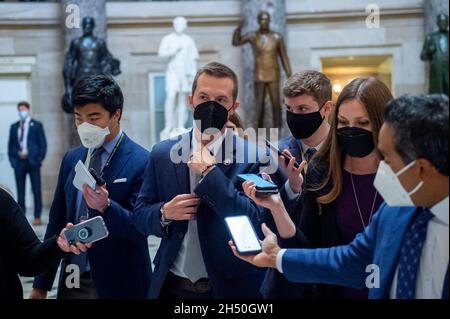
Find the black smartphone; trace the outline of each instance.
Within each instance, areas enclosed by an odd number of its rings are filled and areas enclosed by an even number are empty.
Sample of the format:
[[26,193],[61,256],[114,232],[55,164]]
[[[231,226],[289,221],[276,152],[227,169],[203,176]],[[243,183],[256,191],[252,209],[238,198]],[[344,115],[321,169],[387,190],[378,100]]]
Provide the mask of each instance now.
[[245,181],[250,181],[254,183],[255,183],[256,189],[256,196],[259,197],[265,197],[276,194],[279,192],[277,185],[274,184],[264,179],[260,176],[256,174],[241,174],[237,176],[242,180]]
[[105,238],[108,237],[109,233],[105,223],[101,216],[98,216],[80,223],[76,225],[72,228],[64,232],[64,235],[70,245],[74,245],[78,242],[85,244],[88,243],[93,243]]
[[233,242],[236,247],[239,254],[244,255],[252,255],[257,254],[262,251],[262,247],[257,235],[249,218],[246,215],[236,216],[224,218],[232,238]]
[[100,187],[106,184],[105,180],[96,172],[94,168],[90,168],[89,171],[94,179],[95,179],[97,185],[101,186]]
[[[284,154],[269,141],[266,138],[265,140],[266,146],[271,149],[279,155],[277,156],[282,156],[286,159],[285,160],[286,165],[288,165],[291,159],[291,157],[288,157]],[[294,167],[298,169],[300,166],[300,165],[297,161],[294,163]]]

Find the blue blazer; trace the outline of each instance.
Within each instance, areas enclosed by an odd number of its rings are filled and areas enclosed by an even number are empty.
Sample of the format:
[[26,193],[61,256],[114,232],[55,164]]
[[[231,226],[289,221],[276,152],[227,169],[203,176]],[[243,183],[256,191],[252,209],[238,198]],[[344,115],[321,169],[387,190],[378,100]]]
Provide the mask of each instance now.
[[[284,274],[291,282],[320,283],[345,286],[356,288],[366,288],[365,282],[370,272],[366,272],[366,266],[373,264],[379,266],[380,278],[380,288],[369,288],[369,299],[388,299],[398,262],[402,241],[416,210],[415,208],[393,207],[382,204],[371,224],[348,245],[322,249],[297,249],[287,250],[283,257],[282,264]],[[448,298],[448,272],[444,283],[443,296]]]
[[[259,290],[266,270],[257,268],[247,263],[235,258],[228,244],[230,236],[223,218],[229,216],[247,214],[257,226],[263,220],[264,210],[256,205],[240,191],[242,182],[238,179],[237,174],[254,173],[259,173],[260,163],[249,163],[248,157],[254,144],[249,143],[238,137],[233,136],[233,153],[232,164],[219,164],[198,185],[195,192],[202,200],[197,212],[198,234],[205,264],[213,290],[214,298],[260,298]],[[143,234],[161,237],[162,241],[154,261],[155,267],[149,297],[157,299],[170,268],[176,259],[188,226],[188,221],[173,221],[168,228],[163,228],[161,224],[161,206],[178,195],[191,193],[188,164],[192,132],[181,136],[176,140],[169,140],[161,142],[153,148],[147,166],[143,184],[138,200],[137,208],[132,216],[136,228]],[[183,161],[178,163],[172,163],[171,155],[178,154],[180,148],[184,148]],[[236,163],[236,150],[246,150],[244,160]]]
[[[125,137],[104,174],[111,203],[103,216],[110,235],[105,239],[94,244],[88,253],[92,276],[96,287],[99,298],[147,298],[151,276],[151,263],[148,250],[147,238],[136,231],[122,216],[131,214],[136,202],[149,153],[126,136]],[[68,222],[74,223],[76,216],[76,200],[78,191],[73,185],[74,173],[74,167],[79,160],[84,161],[87,155],[87,149],[83,147],[78,147],[66,153],[62,162],[54,198],[51,209],[45,238],[49,238],[61,231]],[[50,291],[58,268],[54,268],[35,278],[34,287]],[[126,183],[112,183],[117,179],[127,178]],[[115,215],[120,217],[112,220],[107,216]],[[63,260],[62,269],[65,269],[66,260]],[[60,286],[62,279],[60,275]]]
[[[31,119],[29,124],[29,128],[27,137],[28,159],[29,163],[31,167],[40,167],[42,162],[46,155],[47,148],[47,144],[44,129],[42,123],[33,119]],[[19,138],[18,139],[19,122],[16,122],[11,126],[8,147],[8,154],[10,162],[13,168],[16,169],[20,161],[19,153],[20,149]]]

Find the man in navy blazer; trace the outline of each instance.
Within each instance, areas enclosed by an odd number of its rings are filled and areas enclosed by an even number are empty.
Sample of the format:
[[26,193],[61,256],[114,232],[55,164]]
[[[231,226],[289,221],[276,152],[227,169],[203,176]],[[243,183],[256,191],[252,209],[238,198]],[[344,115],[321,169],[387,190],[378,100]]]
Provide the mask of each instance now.
[[[240,138],[225,128],[228,118],[239,106],[237,99],[237,78],[234,72],[226,66],[218,63],[210,63],[200,70],[195,78],[190,103],[194,110],[195,127],[193,131],[174,139],[161,142],[153,148],[146,170],[136,209],[132,216],[135,227],[143,234],[161,237],[162,241],[154,261],[155,267],[149,297],[165,299],[253,298],[260,298],[259,290],[265,271],[241,261],[236,261],[226,242],[230,237],[224,219],[225,217],[246,214],[256,223],[263,218],[264,211],[245,196],[242,191],[237,190],[242,183],[237,174],[260,173],[261,163],[258,158],[257,146]],[[206,131],[210,129],[215,129],[213,140]]]
[[332,284],[357,288],[369,287],[369,298],[430,299],[448,298],[449,228],[449,191],[448,128],[449,112],[448,97],[443,95],[431,95],[429,96],[404,96],[388,104],[385,117],[386,121],[380,131],[378,147],[384,158],[380,165],[375,182],[375,186],[386,201],[380,208],[370,225],[348,245],[324,249],[294,249],[282,250],[278,247],[275,236],[268,228],[263,226],[266,237],[264,253],[248,257],[239,256],[232,243],[235,254],[241,258],[257,266],[276,268],[290,280],[296,282]]
[[[143,175],[148,157],[148,152],[129,138],[120,128],[120,120],[123,108],[123,96],[120,88],[114,80],[106,76],[93,76],[80,81],[73,93],[73,101],[75,108],[75,120],[83,145],[88,141],[99,144],[98,146],[86,145],[97,149],[89,156],[87,147],[81,146],[66,153],[62,162],[45,238],[49,238],[60,230],[67,222],[78,223],[86,211],[90,217],[104,215],[109,234],[107,238],[93,244],[92,248],[83,259],[63,259],[59,286],[58,297],[70,299],[79,298],[147,298],[151,277],[151,264],[146,236],[137,233],[132,225],[123,222],[119,219],[112,223],[107,220],[108,214],[121,215],[132,214],[142,182]],[[95,191],[85,185],[83,193],[74,187],[73,182],[75,175],[74,168],[78,161],[83,161],[90,157],[91,167],[95,166],[94,161],[102,164],[96,169],[98,173],[102,172],[106,185],[102,187],[98,186]],[[57,271],[56,267],[35,278],[31,298],[45,298],[46,294],[51,288]],[[73,274],[69,265],[78,265],[81,277],[79,289],[70,287],[66,284]],[[102,152],[100,157],[96,157],[97,152]],[[83,204],[86,210],[82,210]]]
[[29,113],[31,105],[27,102],[23,101],[18,103],[18,108],[20,120],[11,126],[10,131],[8,149],[8,154],[11,165],[14,169],[18,196],[18,202],[25,213],[26,211],[25,196],[26,176],[29,174],[34,198],[34,225],[41,225],[42,200],[41,181],[40,171],[42,163],[46,156],[47,144],[44,129],[42,123],[31,118]]

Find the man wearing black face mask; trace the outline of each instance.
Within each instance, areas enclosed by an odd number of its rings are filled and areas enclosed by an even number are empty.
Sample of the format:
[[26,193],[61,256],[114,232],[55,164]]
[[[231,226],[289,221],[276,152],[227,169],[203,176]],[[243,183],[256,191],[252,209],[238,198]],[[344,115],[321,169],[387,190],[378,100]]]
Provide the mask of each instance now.
[[[284,158],[279,158],[280,165],[288,177],[288,182],[285,189],[289,197],[301,195],[304,178],[304,162],[308,163],[326,139],[330,130],[328,119],[332,106],[332,89],[330,80],[322,73],[315,71],[304,71],[296,74],[287,80],[284,89],[284,102],[287,108],[287,122],[292,135],[279,141],[279,148],[287,158],[292,158],[287,165]],[[300,299],[304,297],[306,286],[302,284],[291,283],[286,278],[276,271],[268,269],[261,291],[264,297],[270,299]],[[299,227],[302,201],[298,199],[297,203],[283,201],[290,218],[297,228]],[[298,230],[292,238],[280,238],[280,244],[284,247],[303,247],[306,243],[304,235]],[[302,163],[299,168],[295,168],[294,162]]]
[[[279,147],[287,157],[294,157],[298,163],[305,161],[309,163],[311,159],[318,150],[328,135],[330,128],[328,121],[328,117],[331,111],[333,105],[332,101],[332,89],[330,80],[322,73],[317,71],[304,71],[296,74],[287,80],[283,90],[284,94],[284,100],[287,110],[286,116],[289,129],[292,135],[285,138],[279,141]],[[301,170],[295,168],[292,163],[284,166],[285,162],[281,159],[280,164],[288,176],[290,189],[295,193],[300,193],[303,182],[301,174]]]
[[236,175],[259,172],[261,166],[257,156],[256,146],[235,135],[232,131],[225,128],[229,118],[239,106],[237,100],[237,78],[234,72],[226,66],[218,63],[211,63],[200,69],[196,76],[189,102],[194,111],[194,130],[173,140],[166,140],[154,146],[149,159],[136,209],[130,218],[137,230],[145,235],[154,235],[163,238],[154,262],[155,269],[149,297],[167,299],[260,298],[259,290],[265,272],[241,262],[237,262],[227,244],[230,236],[224,221],[224,217],[246,214],[255,224],[264,211],[240,191],[242,183]]

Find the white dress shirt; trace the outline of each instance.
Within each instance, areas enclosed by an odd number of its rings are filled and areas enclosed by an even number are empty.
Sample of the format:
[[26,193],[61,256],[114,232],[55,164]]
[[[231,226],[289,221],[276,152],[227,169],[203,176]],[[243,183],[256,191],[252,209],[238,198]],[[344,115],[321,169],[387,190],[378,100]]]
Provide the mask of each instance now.
[[23,140],[21,144],[20,142],[20,138],[21,132],[20,123],[19,121],[18,133],[17,131],[18,136],[18,140],[22,150],[21,154],[18,155],[28,155],[27,141],[31,118],[29,115],[25,120],[24,123],[24,131]]
[[[431,208],[430,211],[435,216],[428,222],[426,238],[422,249],[416,286],[416,299],[442,299],[443,286],[449,263],[449,196],[442,201]],[[396,299],[398,266],[396,271],[390,292],[390,299]]]
[[[201,250],[200,241],[198,236],[197,219],[188,221],[188,228],[181,245],[178,255],[170,269],[171,272],[177,276],[188,279],[194,283],[203,278],[208,278],[206,267],[204,263],[203,256]],[[218,151],[221,149],[223,141],[228,131],[224,131],[226,132],[208,145],[207,148],[216,156],[221,153]],[[190,177],[191,193],[193,194],[196,185],[201,182],[201,177],[190,171]],[[199,143],[196,136],[195,130],[192,135],[192,151],[195,152],[199,150]],[[195,272],[189,272],[187,268],[194,266],[188,263],[195,262]]]

